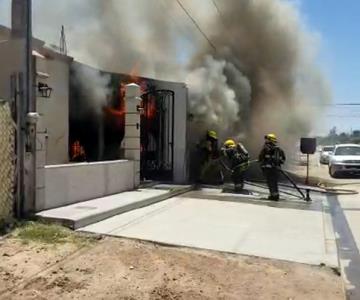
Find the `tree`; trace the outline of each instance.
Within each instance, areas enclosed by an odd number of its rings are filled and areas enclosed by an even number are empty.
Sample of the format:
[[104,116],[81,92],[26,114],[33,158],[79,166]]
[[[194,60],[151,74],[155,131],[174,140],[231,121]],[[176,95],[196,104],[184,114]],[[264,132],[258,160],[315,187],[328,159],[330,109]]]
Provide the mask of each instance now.
[[357,138],[360,137],[360,130],[354,130],[352,134],[352,136]]
[[337,136],[337,129],[335,126],[330,130],[329,135],[330,137],[334,137]]
[[348,135],[344,132],[343,132],[338,136],[337,140],[338,142],[343,143],[349,142],[350,139]]

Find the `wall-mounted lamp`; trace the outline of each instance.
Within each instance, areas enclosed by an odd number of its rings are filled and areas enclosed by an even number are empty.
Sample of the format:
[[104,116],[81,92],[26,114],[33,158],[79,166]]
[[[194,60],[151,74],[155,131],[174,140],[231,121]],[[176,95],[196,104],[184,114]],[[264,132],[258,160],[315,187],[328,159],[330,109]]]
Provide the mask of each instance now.
[[40,97],[46,98],[50,98],[51,96],[51,94],[53,89],[50,87],[45,83],[39,82],[37,86],[36,86],[38,90],[39,94],[40,92]]

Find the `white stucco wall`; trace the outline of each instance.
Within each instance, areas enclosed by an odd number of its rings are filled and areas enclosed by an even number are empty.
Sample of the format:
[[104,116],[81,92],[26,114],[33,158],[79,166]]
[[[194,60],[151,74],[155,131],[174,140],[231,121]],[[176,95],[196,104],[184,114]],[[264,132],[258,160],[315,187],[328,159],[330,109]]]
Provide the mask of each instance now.
[[[10,75],[21,70],[25,62],[21,60],[24,59],[23,53],[25,45],[23,40],[17,40],[11,38],[11,30],[8,28],[0,24],[0,98],[8,100],[10,97]],[[41,48],[45,43],[35,38],[33,38],[33,49]]]
[[49,87],[53,88],[51,98],[45,98],[37,97],[37,110],[41,117],[38,126],[38,132],[43,132],[47,134],[48,138],[47,140],[46,159],[46,164],[63,164],[69,161],[68,155],[69,123],[69,88],[70,62],[65,59],[60,59],[54,58],[48,58],[43,62],[39,59],[37,59],[38,71],[49,73],[49,78],[45,79],[37,77],[38,82],[48,83]]
[[16,53],[17,46],[15,41],[9,41],[7,42],[1,42],[0,45],[0,98],[4,99],[9,100],[11,96],[10,89],[10,78],[11,74],[12,74],[20,69],[20,60],[15,59],[16,57],[15,53]]
[[36,208],[37,211],[63,206],[83,201],[118,193],[125,191],[134,189],[134,162],[126,160],[120,160],[116,161],[87,163],[46,166],[44,170],[45,190],[43,198],[38,198]]
[[[40,42],[34,42],[39,53],[46,55],[46,59],[35,58],[35,65],[36,71],[40,71],[48,74],[50,78],[40,78],[37,76],[36,80],[47,84],[53,88],[52,94],[50,99],[37,97],[37,110],[41,116],[40,121],[37,127],[37,131],[48,135],[46,154],[46,164],[60,164],[68,162],[68,147],[69,125],[69,87],[70,65],[72,58],[61,55],[49,49],[42,48]],[[21,48],[18,41],[14,40],[9,40],[0,43],[0,98],[11,100],[10,81],[10,76],[19,70],[21,63],[16,52]],[[38,90],[35,95],[39,96]]]

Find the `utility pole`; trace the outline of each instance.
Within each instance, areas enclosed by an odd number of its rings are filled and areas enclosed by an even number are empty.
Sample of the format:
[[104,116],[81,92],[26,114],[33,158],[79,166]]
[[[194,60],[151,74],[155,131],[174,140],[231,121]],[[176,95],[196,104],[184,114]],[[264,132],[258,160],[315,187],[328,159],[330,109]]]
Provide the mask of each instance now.
[[19,63],[17,67],[17,78],[18,84],[17,97],[17,122],[18,126],[17,137],[17,170],[18,168],[17,214],[19,217],[33,210],[35,205],[36,179],[36,145],[36,119],[34,122],[34,112],[36,112],[36,100],[34,87],[35,85],[34,78],[32,50],[32,0],[12,0],[12,39]]

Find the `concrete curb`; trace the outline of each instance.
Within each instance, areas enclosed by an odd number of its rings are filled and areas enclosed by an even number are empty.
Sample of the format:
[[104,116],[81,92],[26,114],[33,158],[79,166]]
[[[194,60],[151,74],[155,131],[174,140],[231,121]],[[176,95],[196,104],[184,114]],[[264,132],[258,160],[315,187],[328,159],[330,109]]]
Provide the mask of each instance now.
[[56,217],[38,216],[39,219],[48,222],[60,224],[64,226],[68,227],[74,230],[96,223],[108,218],[131,211],[137,209],[151,205],[155,203],[160,202],[179,195],[183,194],[192,190],[194,186],[188,186],[184,187],[179,187],[171,189],[167,193],[157,196],[152,197],[136,202],[117,207],[113,209],[84,217],[85,218],[77,219],[60,218]]
[[[327,265],[323,266],[323,265],[309,263],[296,261],[285,259],[269,257],[251,254],[234,252],[235,251],[215,250],[210,248],[206,248],[193,246],[182,245],[173,243],[163,242],[150,239],[147,239],[132,237],[115,235],[110,233],[111,234],[102,234],[103,236],[107,236],[113,238],[123,239],[147,243],[160,246],[174,249],[193,250],[201,252],[218,253],[216,254],[230,255],[236,257],[244,257],[264,260],[265,261],[276,261],[307,266],[310,266],[318,268],[324,268],[329,270],[334,271],[334,267]],[[77,231],[88,234],[92,232],[86,231]],[[344,292],[345,295],[345,289]]]
[[330,209],[327,197],[325,197],[322,202],[323,210],[323,216],[324,234],[325,250],[327,255],[329,259],[326,263],[326,265],[336,270],[339,274],[341,273],[340,262],[338,252],[337,242]]

